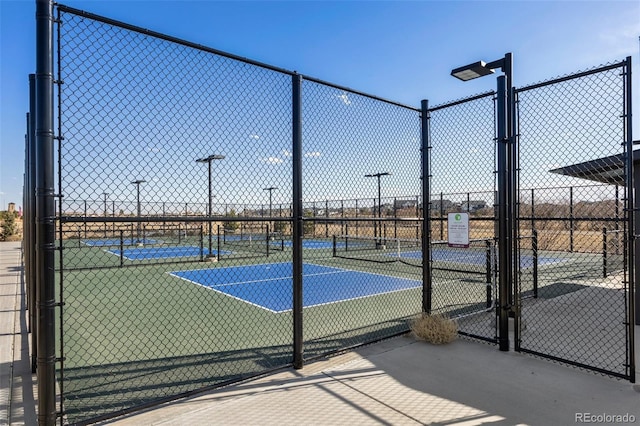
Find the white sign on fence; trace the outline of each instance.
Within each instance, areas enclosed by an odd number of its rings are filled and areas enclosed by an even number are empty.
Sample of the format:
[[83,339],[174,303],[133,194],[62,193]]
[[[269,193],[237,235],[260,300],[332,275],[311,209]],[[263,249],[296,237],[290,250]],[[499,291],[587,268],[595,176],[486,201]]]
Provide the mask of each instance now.
[[469,217],[468,213],[448,213],[448,247],[456,247],[469,248]]

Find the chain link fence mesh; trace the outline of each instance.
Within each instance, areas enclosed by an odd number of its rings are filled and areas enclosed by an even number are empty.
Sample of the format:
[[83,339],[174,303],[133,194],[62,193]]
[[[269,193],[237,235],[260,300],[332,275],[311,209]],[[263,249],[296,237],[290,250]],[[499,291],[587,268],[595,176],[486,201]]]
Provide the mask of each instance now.
[[[496,261],[495,168],[496,160],[494,119],[495,111],[493,92],[464,100],[432,108],[430,112],[431,145],[430,156],[431,193],[429,207],[431,240],[432,244],[430,266],[433,272],[432,309],[435,313],[443,313],[457,319],[459,330],[464,334],[492,342],[497,341],[496,304]],[[469,214],[470,248],[448,248],[447,218],[449,213],[465,212]]]
[[[497,297],[495,102],[493,92],[431,108],[428,176],[431,192],[424,201],[421,195],[421,111],[309,78],[302,79],[302,218],[294,218],[293,74],[59,6],[57,75],[59,128],[57,225],[59,311],[58,382],[65,422],[84,423],[261,374],[293,363],[293,224],[302,222],[304,359],[310,359],[409,331],[407,322],[423,310],[423,267],[429,267],[433,278],[431,311],[456,318],[461,334],[496,343]],[[628,212],[622,183],[588,184],[561,171],[564,166],[622,152],[619,68],[613,68],[576,79],[519,91],[521,161],[519,215],[521,320],[520,349],[623,374],[627,274],[625,249]],[[537,327],[552,317],[548,304],[590,292],[598,293],[593,309],[571,307],[558,323],[564,331],[549,337]],[[461,212],[470,214],[470,248],[447,247],[447,214]],[[609,332],[595,350],[587,349],[589,324],[575,328],[582,316],[597,317]],[[429,232],[431,258],[423,266],[422,237]]]
[[520,179],[519,216],[521,322],[517,344],[519,349],[626,378],[629,373],[627,290],[629,282],[626,230],[630,220],[626,202],[625,176],[628,172],[624,159],[626,151],[624,77],[623,66],[617,65],[598,69],[575,76],[516,90],[519,121]]
[[[274,304],[290,303],[291,289],[290,256],[277,229],[289,228],[291,217],[291,76],[67,12],[60,13],[59,38],[61,143],[59,168],[61,200],[59,204],[60,285],[64,307],[61,312],[61,349],[65,360],[59,373],[66,420],[79,422],[254,375],[292,363],[291,310],[277,312],[250,304],[260,289],[251,288],[245,296],[233,294],[233,284],[252,281],[274,265],[276,285],[265,292]],[[268,220],[270,200],[277,212],[278,222]]]
[[[411,197],[407,205],[393,203],[404,194],[420,194],[420,116],[418,110],[400,106],[347,90],[339,89],[324,83],[307,80],[303,82],[303,199],[308,200],[304,204],[304,237],[303,246],[305,262],[330,266],[333,272],[324,277],[324,286],[348,289],[341,303],[331,304],[322,309],[305,307],[305,355],[309,357],[385,338],[408,330],[407,320],[421,311],[421,282],[420,241],[417,229],[416,196]],[[411,240],[411,247],[398,249],[399,239]],[[405,254],[412,262],[403,262]]]

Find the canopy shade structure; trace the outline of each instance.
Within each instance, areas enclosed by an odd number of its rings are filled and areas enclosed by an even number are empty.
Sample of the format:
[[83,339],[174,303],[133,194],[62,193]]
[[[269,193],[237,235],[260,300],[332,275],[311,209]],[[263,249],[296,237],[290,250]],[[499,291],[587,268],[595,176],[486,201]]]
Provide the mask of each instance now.
[[[625,177],[624,173],[625,165],[623,154],[619,154],[611,156],[605,157],[555,169],[550,170],[551,173],[560,174],[573,177],[580,178],[612,185],[625,186]],[[634,150],[633,157],[634,169],[640,169],[640,150]],[[640,143],[640,141],[634,141],[634,145]]]

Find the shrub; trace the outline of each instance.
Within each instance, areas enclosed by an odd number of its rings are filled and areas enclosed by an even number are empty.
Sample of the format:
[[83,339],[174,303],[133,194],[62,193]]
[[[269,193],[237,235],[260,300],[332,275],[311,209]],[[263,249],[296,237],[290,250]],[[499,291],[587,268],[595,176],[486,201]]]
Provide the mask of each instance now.
[[434,344],[442,344],[449,343],[456,339],[458,328],[456,322],[443,315],[437,314],[431,316],[424,313],[410,322],[410,327],[413,335],[419,340],[428,342]]

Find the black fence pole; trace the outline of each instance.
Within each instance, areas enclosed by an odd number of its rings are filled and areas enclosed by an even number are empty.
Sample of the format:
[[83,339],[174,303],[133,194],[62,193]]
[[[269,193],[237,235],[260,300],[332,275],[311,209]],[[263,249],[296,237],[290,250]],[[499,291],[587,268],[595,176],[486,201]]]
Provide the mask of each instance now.
[[432,282],[431,265],[430,261],[431,257],[431,239],[430,230],[431,226],[430,217],[430,207],[429,203],[430,197],[431,170],[429,169],[431,152],[430,125],[429,105],[428,100],[421,100],[421,180],[422,204],[422,217],[423,229],[421,241],[422,255],[422,313],[431,314],[432,306]]
[[492,303],[492,259],[491,240],[485,240],[485,254],[486,260],[485,264],[486,270],[486,307],[491,309]]
[[500,75],[497,79],[497,131],[498,201],[498,212],[499,224],[498,228],[499,298],[498,316],[499,328],[498,332],[499,350],[504,351],[509,351],[508,319],[510,307],[508,302],[509,298],[511,263],[509,245],[510,241],[508,233],[511,232],[507,218],[509,213],[508,204],[508,142],[506,77]]
[[37,180],[36,189],[36,214],[37,262],[39,280],[37,294],[38,316],[37,369],[38,397],[38,425],[54,425],[56,421],[56,392],[55,309],[55,200],[53,113],[53,2],[49,0],[36,0],[36,170]]
[[30,100],[29,129],[29,168],[27,172],[29,183],[27,190],[28,213],[25,222],[27,226],[29,236],[27,245],[29,254],[28,265],[28,269],[29,273],[28,277],[30,320],[30,325],[32,336],[32,352],[31,363],[32,373],[36,373],[37,365],[37,338],[38,334],[37,319],[37,300],[36,291],[39,280],[38,275],[38,269],[36,265],[37,254],[36,253],[36,221],[35,223],[37,170],[36,163],[36,137],[35,133],[36,125],[36,85],[35,74],[29,74]]
[[[292,188],[293,208],[293,232],[292,239],[293,285],[293,367],[300,370],[304,365],[303,353],[303,261],[302,254],[303,220],[302,185],[302,76],[294,72],[292,76],[292,154],[293,176]],[[314,218],[315,216],[315,202],[314,204]],[[315,220],[314,223],[314,235],[315,233]]]

